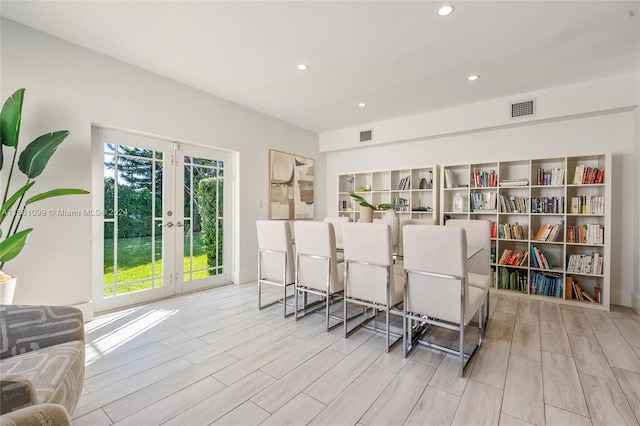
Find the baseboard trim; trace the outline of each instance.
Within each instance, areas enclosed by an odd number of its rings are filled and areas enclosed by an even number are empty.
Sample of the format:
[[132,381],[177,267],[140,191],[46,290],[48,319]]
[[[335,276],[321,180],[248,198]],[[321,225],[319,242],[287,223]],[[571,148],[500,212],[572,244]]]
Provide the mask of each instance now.
[[77,308],[81,310],[83,314],[83,319],[85,323],[94,319],[94,312],[93,301],[90,300],[90,301],[78,304],[72,305],[70,306]]
[[631,292],[631,306],[638,315],[640,315],[640,295],[638,295],[633,292]]

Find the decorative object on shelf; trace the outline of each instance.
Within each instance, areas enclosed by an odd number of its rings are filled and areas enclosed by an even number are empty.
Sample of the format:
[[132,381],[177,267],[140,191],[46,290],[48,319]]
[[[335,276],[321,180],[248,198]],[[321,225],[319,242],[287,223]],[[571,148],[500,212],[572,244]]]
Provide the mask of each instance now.
[[389,225],[391,229],[392,243],[394,248],[394,252],[398,253],[397,252],[399,241],[399,219],[392,205],[391,208],[386,209],[385,213],[382,217],[382,222]]
[[361,196],[351,191],[349,194],[360,206],[360,215],[359,220],[360,222],[371,223],[373,222],[373,214],[374,206]]
[[5,272],[0,271],[0,305],[7,305],[12,304],[17,280],[17,278],[4,273]]
[[425,177],[420,180],[419,187],[421,189],[429,189],[429,185]]
[[[9,154],[13,149],[12,158],[9,165],[9,172],[5,175],[6,185],[2,193],[2,199],[0,211],[0,225],[10,217],[10,223],[3,233],[0,229],[0,273],[5,263],[15,258],[23,249],[33,228],[29,228],[19,231],[21,221],[26,215],[17,214],[32,204],[45,199],[59,196],[75,194],[88,194],[87,190],[67,188],[54,189],[26,198],[27,193],[35,183],[35,178],[41,175],[55,151],[68,135],[69,131],[63,130],[45,134],[37,138],[27,145],[18,156],[18,145],[23,101],[25,89],[21,88],[11,95],[4,104],[0,116],[0,130],[1,134],[0,153],[0,170],[2,170],[4,161],[4,146],[9,147]],[[26,182],[14,192],[10,193],[11,184],[16,164],[18,170],[26,176]],[[3,295],[8,297],[9,291],[3,289]],[[16,282],[16,278],[12,276],[14,289]]]
[[456,212],[463,212],[464,210],[464,200],[463,196],[459,193],[458,194],[457,192],[453,198],[453,211]]
[[314,219],[314,160],[312,159],[271,149],[269,153],[270,177],[269,181],[270,185],[270,219]]

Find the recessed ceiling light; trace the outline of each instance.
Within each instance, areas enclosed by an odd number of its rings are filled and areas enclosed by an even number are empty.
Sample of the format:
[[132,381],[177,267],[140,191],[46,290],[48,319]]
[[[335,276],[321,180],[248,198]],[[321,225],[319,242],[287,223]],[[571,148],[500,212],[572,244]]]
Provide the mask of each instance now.
[[300,64],[297,66],[298,70],[303,71],[304,71],[308,70],[308,66],[305,64]]
[[362,108],[366,107],[366,103],[362,102],[361,102],[357,105]]
[[474,74],[469,76],[468,75],[468,80],[470,81],[474,81],[478,79],[479,79],[479,75]]
[[437,12],[438,16],[444,17],[449,15],[454,11],[454,7],[450,5],[444,5],[439,8],[438,8]]

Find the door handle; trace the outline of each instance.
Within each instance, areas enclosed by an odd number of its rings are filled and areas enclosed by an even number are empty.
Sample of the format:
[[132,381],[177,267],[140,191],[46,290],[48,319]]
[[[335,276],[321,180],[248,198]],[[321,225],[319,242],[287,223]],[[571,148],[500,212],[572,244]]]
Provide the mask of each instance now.
[[169,228],[173,227],[174,224],[171,222],[167,222],[165,226]]
[[176,222],[176,226],[178,227],[182,227],[183,226],[182,222]]

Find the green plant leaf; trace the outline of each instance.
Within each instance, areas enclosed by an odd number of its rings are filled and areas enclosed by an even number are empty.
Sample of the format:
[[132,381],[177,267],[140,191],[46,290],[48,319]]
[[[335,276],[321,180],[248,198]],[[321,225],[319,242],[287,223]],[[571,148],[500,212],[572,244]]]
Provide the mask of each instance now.
[[87,194],[90,192],[85,190],[80,189],[68,188],[59,188],[61,189],[56,189],[45,192],[34,196],[28,199],[25,203],[26,206],[35,202],[49,198],[66,195]]
[[365,199],[361,196],[353,192],[349,192],[349,194],[360,206],[369,207],[375,210],[375,207],[371,204]]
[[25,89],[21,88],[15,92],[6,100],[0,113],[0,141],[2,145],[17,147],[19,134],[23,99]]
[[29,235],[33,229],[29,228],[19,232],[5,239],[4,241],[0,242],[0,262],[3,263],[10,260],[14,258],[21,252],[25,245],[27,241]]
[[3,150],[2,146],[3,146],[0,142],[0,171],[2,170],[3,166]]
[[7,215],[9,210],[10,210],[18,199],[32,187],[36,183],[32,181],[28,183],[21,188],[16,191],[2,206],[0,210],[0,224],[3,222]]
[[28,145],[20,155],[18,163],[19,169],[30,178],[34,178],[40,175],[44,170],[49,160],[63,140],[68,136],[69,132],[65,130],[51,133],[45,134],[37,138]]

